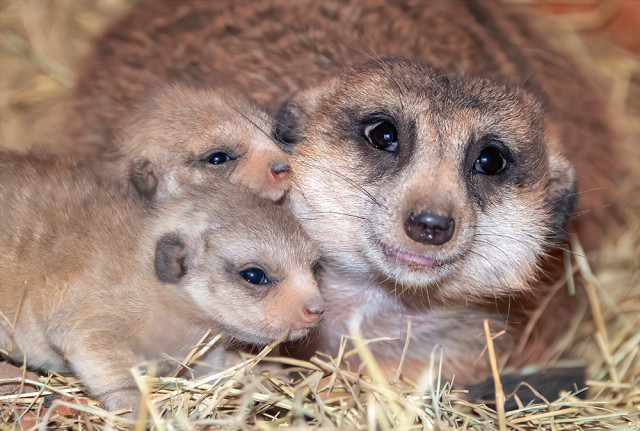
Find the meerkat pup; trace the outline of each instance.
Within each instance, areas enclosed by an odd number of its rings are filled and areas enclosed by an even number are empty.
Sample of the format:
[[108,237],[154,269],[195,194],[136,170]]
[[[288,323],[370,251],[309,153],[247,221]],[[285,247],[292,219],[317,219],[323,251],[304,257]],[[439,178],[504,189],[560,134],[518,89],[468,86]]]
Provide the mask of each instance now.
[[155,86],[133,111],[121,119],[119,131],[110,139],[104,136],[97,138],[110,142],[99,155],[88,157],[80,151],[72,157],[88,164],[99,177],[109,182],[118,179],[126,190],[150,200],[163,200],[191,186],[213,185],[222,180],[246,186],[261,196],[276,201],[282,198],[289,186],[288,158],[271,136],[273,120],[240,93],[227,88],[200,88],[189,85],[174,83]]
[[246,186],[263,197],[276,201],[282,198],[289,186],[287,156],[277,145],[271,137],[273,123],[269,116],[240,95],[228,89],[198,89],[174,83],[157,90],[137,111],[127,123],[112,152],[108,153],[103,161],[95,160],[97,171],[105,178],[118,177],[131,184],[139,195],[161,200],[189,187],[215,183],[223,179]]
[[284,207],[260,198],[243,187],[225,182],[187,189],[181,196],[154,207],[122,197],[117,187],[105,188],[86,170],[59,160],[3,153],[0,157],[0,197],[5,204],[0,212],[0,313],[0,346],[13,360],[22,361],[23,354],[31,367],[79,375],[88,391],[110,410],[138,407],[139,394],[129,369],[141,361],[161,359],[163,354],[179,357],[193,348],[207,329],[224,334],[224,341],[263,345],[283,337],[293,341],[305,335],[321,318],[324,304],[315,279],[319,256],[295,220]]

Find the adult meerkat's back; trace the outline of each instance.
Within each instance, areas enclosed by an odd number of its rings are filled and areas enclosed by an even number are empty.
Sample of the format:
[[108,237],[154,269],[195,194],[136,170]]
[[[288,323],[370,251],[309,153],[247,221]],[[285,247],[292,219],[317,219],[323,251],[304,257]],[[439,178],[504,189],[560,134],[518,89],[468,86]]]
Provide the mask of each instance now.
[[364,1],[359,0],[318,2],[311,0],[292,2],[284,0],[265,2],[240,1],[232,3],[193,1],[184,2],[164,1],[142,1],[96,40],[92,53],[81,63],[72,101],[74,108],[67,114],[75,120],[66,125],[61,142],[71,144],[75,153],[94,152],[108,145],[107,139],[130,107],[143,99],[157,79],[237,86],[245,90],[272,114],[293,92],[316,84],[348,66],[387,56],[403,57],[427,62],[436,67],[524,87],[542,95],[543,102],[558,125],[558,137],[576,169],[580,196],[576,210],[576,227],[587,247],[597,245],[603,226],[613,224],[609,205],[615,202],[615,186],[624,158],[624,138],[612,128],[607,95],[597,83],[583,72],[569,54],[557,50],[531,25],[529,16],[519,8],[496,1],[473,0],[456,2],[425,1],[411,2]]
[[[294,340],[304,336],[319,321],[324,307],[314,275],[319,255],[293,217],[283,206],[258,198],[240,186],[222,182],[215,187],[192,187],[177,198],[152,207],[136,200],[123,198],[117,188],[99,184],[89,171],[61,159],[0,153],[0,199],[11,204],[0,208],[0,314],[0,348],[13,359],[39,369],[72,372],[82,378],[87,389],[110,409],[137,408],[140,396],[129,369],[141,361],[159,361],[166,355],[179,358],[193,348],[208,328],[223,334],[223,346],[238,342],[263,345],[283,337]],[[225,360],[219,351],[210,353],[218,360]]]

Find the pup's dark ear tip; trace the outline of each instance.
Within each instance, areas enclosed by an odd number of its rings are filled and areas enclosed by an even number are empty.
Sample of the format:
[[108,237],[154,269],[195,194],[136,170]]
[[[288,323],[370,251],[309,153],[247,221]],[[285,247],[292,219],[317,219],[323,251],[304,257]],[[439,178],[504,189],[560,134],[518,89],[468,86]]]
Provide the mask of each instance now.
[[130,165],[129,177],[130,181],[134,188],[141,197],[148,199],[152,199],[155,195],[158,184],[158,180],[153,165],[148,159],[142,158],[135,158]]
[[156,250],[154,264],[156,274],[159,280],[167,283],[176,284],[187,274],[189,268],[188,253],[187,247],[181,236],[175,233],[170,233],[163,236],[159,239],[156,245]]

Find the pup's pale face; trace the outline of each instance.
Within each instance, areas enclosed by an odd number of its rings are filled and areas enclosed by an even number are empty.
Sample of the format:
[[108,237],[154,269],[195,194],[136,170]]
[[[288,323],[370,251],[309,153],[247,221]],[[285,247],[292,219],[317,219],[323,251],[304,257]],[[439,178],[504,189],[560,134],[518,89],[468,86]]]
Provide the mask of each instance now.
[[134,187],[141,194],[160,200],[179,193],[187,187],[225,181],[245,186],[260,196],[277,202],[289,188],[289,164],[287,156],[270,137],[272,123],[268,116],[239,95],[204,89],[192,89],[173,85],[156,96],[129,126],[121,142],[119,151],[131,167],[129,175]]
[[536,271],[540,257],[561,230],[574,186],[572,168],[549,139],[540,107],[531,96],[485,81],[441,77],[434,71],[406,63],[392,62],[364,67],[321,88],[302,93],[280,112],[281,121],[287,121],[299,140],[293,151],[291,204],[294,211],[336,270],[353,277],[391,279],[400,287],[425,288],[444,296],[488,296],[526,288]]
[[217,188],[212,196],[207,193],[189,196],[185,207],[170,216],[180,219],[165,222],[166,226],[182,226],[178,229],[162,233],[156,246],[155,264],[156,274],[161,281],[174,285],[190,296],[200,313],[227,330],[226,334],[246,343],[261,345],[280,339],[295,340],[307,334],[321,319],[324,309],[324,303],[319,291],[316,276],[320,255],[290,212],[281,206],[254,196],[238,187]]

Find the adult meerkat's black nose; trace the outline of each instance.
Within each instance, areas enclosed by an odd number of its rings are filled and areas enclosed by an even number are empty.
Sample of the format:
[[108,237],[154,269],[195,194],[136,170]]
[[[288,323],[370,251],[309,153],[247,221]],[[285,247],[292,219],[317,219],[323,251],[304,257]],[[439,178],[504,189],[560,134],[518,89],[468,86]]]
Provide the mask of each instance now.
[[455,222],[453,218],[448,215],[438,214],[426,211],[423,211],[417,214],[410,212],[405,222],[404,228],[408,237],[417,242],[432,245],[441,245],[449,241],[453,236],[455,228]]

